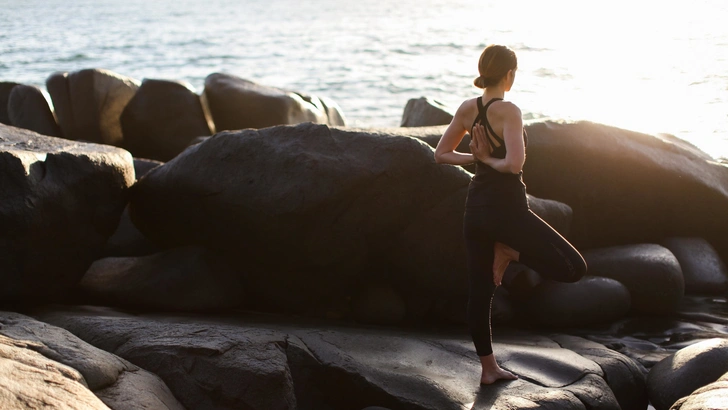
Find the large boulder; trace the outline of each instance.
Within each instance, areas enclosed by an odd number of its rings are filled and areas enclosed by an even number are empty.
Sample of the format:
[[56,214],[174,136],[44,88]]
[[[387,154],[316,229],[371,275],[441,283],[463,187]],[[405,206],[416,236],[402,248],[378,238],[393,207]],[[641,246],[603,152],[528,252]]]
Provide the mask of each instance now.
[[577,248],[601,247],[632,243],[658,243],[662,238],[672,236],[697,236],[706,238],[723,252],[727,247],[728,218],[724,218],[728,203],[728,166],[721,164],[685,141],[666,135],[653,136],[589,122],[570,123],[546,121],[533,123],[526,126],[529,138],[528,157],[524,166],[524,179],[531,194],[563,202],[572,207],[574,214],[572,237]]
[[728,372],[715,382],[709,384],[696,390],[689,396],[684,397],[673,404],[670,410],[704,410],[708,409],[715,410],[728,410]]
[[337,105],[328,99],[307,95],[300,93],[262,85],[229,74],[215,73],[208,76],[205,81],[204,98],[208,105],[217,130],[236,130],[248,128],[263,128],[276,125],[295,124],[306,122],[334,125],[345,125],[345,121]]
[[139,86],[139,81],[107,70],[99,69],[85,69],[74,72],[58,72],[51,75],[46,82],[46,87],[52,99],[58,121],[64,138],[118,146],[122,146],[123,136],[120,121],[120,116],[128,102],[132,99]]
[[647,314],[662,314],[675,311],[679,305],[685,292],[684,280],[679,262],[669,250],[657,244],[637,244],[587,250],[583,255],[588,267],[588,274],[594,276],[600,276],[614,279],[625,285],[631,294],[631,306],[633,312]]
[[721,295],[728,291],[728,271],[724,263],[712,245],[703,238],[672,237],[664,239],[661,244],[672,252],[679,261],[685,282],[685,293]]
[[9,125],[34,131],[40,134],[49,136],[60,137],[60,129],[50,108],[46,99],[38,87],[25,85],[17,85],[12,90],[9,96],[7,107],[8,111]]
[[421,97],[417,99],[410,99],[407,103],[405,107],[401,123],[401,127],[414,127],[427,126],[446,125],[450,123],[454,116],[454,112],[448,107],[436,100],[426,97]]
[[136,157],[167,161],[182,152],[195,137],[212,135],[212,131],[204,112],[199,96],[195,93],[191,85],[183,82],[149,79],[145,79],[122,113],[120,118],[124,141],[122,146],[127,149]]
[[[24,398],[17,401],[6,401],[0,392],[0,404],[3,409],[25,409],[48,404],[53,408],[108,409],[103,403],[115,410],[157,409],[164,410],[184,410],[160,378],[121,358],[86,343],[66,330],[36,320],[20,314],[9,312],[0,312],[0,354],[5,360],[0,373],[11,372],[0,378],[1,392],[6,393],[10,390],[18,398]],[[101,399],[102,404],[93,394]]]
[[11,125],[8,113],[8,104],[9,98],[13,88],[20,84],[13,82],[0,82],[0,122],[7,125]]
[[135,180],[132,158],[128,151],[108,146],[80,143],[57,138],[42,136],[31,131],[0,125],[0,183],[2,199],[0,209],[0,279],[3,283],[0,300],[38,300],[50,294],[61,294],[80,280],[86,270],[99,255],[107,239],[114,231],[127,200],[127,190]]
[[79,285],[80,290],[91,303],[145,309],[198,311],[236,307],[244,300],[238,277],[215,252],[197,247],[190,246],[165,251],[157,254],[140,257],[114,257],[101,259],[94,262],[84,276]]
[[612,279],[601,277],[587,276],[574,283],[564,283],[547,280],[539,284],[530,295],[526,303],[518,304],[523,318],[534,324],[550,326],[577,327],[599,323],[609,322],[624,317],[630,309],[630,294],[626,287],[617,281]]
[[696,343],[680,350],[655,365],[648,374],[647,384],[650,401],[657,410],[668,410],[678,400],[689,395],[698,388],[705,386],[716,381],[728,371],[728,339],[715,338]]
[[[394,268],[388,282],[400,289],[408,288],[458,297],[467,294],[467,279],[462,232],[462,221],[466,190],[472,175],[458,167],[435,164],[431,147],[416,139],[380,131],[336,129],[310,124],[220,133],[188,149],[171,161],[152,170],[133,187],[129,213],[135,225],[154,242],[170,247],[195,244],[226,251],[234,267],[244,274],[253,304],[297,310],[333,295],[347,294],[353,287],[358,276],[370,266]],[[565,210],[560,207],[554,215],[563,216]]]

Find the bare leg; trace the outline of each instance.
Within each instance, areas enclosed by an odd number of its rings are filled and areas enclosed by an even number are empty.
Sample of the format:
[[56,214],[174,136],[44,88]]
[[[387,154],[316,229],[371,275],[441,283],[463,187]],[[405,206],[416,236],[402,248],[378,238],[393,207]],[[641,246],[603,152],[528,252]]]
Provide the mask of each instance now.
[[480,359],[482,367],[482,373],[480,383],[487,385],[491,384],[498,380],[513,380],[518,379],[518,376],[508,371],[501,368],[497,363],[493,354],[486,356],[480,356]]
[[493,277],[494,282],[497,286],[501,286],[502,279],[505,271],[511,261],[518,261],[519,259],[520,253],[512,248],[500,242],[495,242],[494,248]]

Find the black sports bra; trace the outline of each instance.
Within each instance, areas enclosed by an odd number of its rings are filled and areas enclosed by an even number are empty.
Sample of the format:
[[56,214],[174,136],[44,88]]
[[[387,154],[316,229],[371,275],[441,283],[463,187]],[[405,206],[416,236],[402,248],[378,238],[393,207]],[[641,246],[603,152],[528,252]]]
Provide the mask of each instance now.
[[[493,149],[491,155],[493,157],[503,159],[506,155],[505,141],[496,134],[489,122],[487,118],[487,110],[493,102],[503,100],[502,98],[493,98],[483,107],[482,96],[477,98],[478,111],[479,112],[473,123],[473,128],[479,121],[486,126],[486,138]],[[524,146],[525,148],[527,145],[527,135],[525,129],[523,130]],[[498,141],[498,146],[494,143]],[[492,139],[489,135],[492,135]],[[493,140],[494,137],[495,142]]]

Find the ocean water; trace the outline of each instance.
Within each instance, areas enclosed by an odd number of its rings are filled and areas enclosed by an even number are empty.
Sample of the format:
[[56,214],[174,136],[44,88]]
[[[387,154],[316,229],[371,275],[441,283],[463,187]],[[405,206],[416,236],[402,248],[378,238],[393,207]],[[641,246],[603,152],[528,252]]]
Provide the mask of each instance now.
[[202,93],[206,75],[223,71],[264,84],[330,97],[340,105],[350,125],[362,127],[398,126],[407,100],[427,95],[455,108],[464,100],[480,93],[472,84],[481,50],[493,42],[513,47],[520,61],[515,87],[506,97],[521,106],[525,119],[556,118],[594,121],[649,133],[670,133],[686,139],[715,157],[728,157],[728,23],[728,3],[723,0],[696,0],[686,3],[645,0],[616,0],[596,3],[577,0],[496,0],[354,0],[205,0],[0,0],[0,81],[13,81],[42,86],[52,72],[102,67],[137,79],[154,78],[185,80]]

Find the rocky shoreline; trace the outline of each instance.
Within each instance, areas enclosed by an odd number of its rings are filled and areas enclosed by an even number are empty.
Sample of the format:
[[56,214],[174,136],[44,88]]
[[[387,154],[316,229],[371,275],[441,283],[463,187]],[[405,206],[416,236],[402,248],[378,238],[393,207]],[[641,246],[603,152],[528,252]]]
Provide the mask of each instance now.
[[1,408],[158,409],[647,409],[728,409],[728,274],[724,262],[728,256],[728,168],[686,142],[667,135],[652,136],[587,122],[535,122],[527,125],[529,144],[524,176],[532,209],[583,251],[589,275],[573,285],[551,282],[524,266],[512,263],[496,296],[493,315],[495,349],[503,366],[521,376],[519,381],[478,388],[478,362],[464,324],[467,290],[461,216],[471,174],[462,167],[435,165],[432,151],[453,113],[428,98],[409,101],[400,128],[358,129],[347,127],[339,106],[325,98],[264,86],[225,74],[210,75],[200,96],[184,83],[160,80],[139,81],[100,69],[54,74],[47,81],[52,110],[38,88],[0,82],[0,128],[2,245],[0,249],[3,312],[0,317],[4,363],[0,394]]

